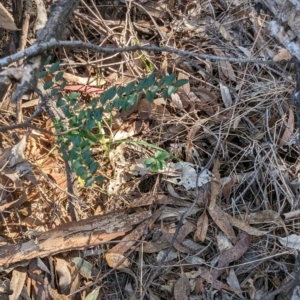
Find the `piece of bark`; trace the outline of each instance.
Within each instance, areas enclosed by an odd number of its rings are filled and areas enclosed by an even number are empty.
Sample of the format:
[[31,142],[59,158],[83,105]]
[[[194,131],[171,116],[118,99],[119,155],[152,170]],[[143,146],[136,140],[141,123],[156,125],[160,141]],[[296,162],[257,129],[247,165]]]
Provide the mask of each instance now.
[[71,222],[60,226],[56,228],[43,233],[31,240],[14,245],[7,245],[0,247],[0,271],[6,266],[20,261],[27,260],[37,257],[44,257],[50,255],[75,249],[80,249],[89,248],[99,244],[105,243],[120,236],[133,229],[133,226],[143,221],[151,216],[151,213],[147,211],[136,213],[129,215],[122,211],[118,211],[99,216],[96,216],[76,222]]

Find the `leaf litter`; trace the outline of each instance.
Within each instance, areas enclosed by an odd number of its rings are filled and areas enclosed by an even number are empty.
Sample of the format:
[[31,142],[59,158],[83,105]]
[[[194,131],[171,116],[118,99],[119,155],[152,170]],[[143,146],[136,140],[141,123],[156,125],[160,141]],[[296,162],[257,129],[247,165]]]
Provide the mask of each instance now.
[[[161,75],[175,73],[178,79],[190,79],[167,100],[157,94],[152,104],[143,97],[126,112],[115,111],[112,115],[106,116],[101,143],[91,149],[100,166],[99,174],[106,179],[88,188],[82,188],[77,180],[73,181],[77,190],[76,208],[78,220],[73,223],[69,210],[65,164],[56,147],[52,121],[44,114],[33,119],[34,126],[46,129],[47,133],[16,129],[17,139],[7,133],[1,133],[0,173],[1,193],[0,199],[1,229],[0,263],[1,271],[0,294],[5,295],[11,290],[10,298],[34,299],[34,295],[42,295],[46,298],[65,299],[73,297],[91,299],[140,299],[149,277],[158,269],[159,273],[144,292],[152,299],[207,299],[214,296],[220,299],[265,299],[267,295],[285,283],[296,270],[294,251],[299,249],[299,152],[297,148],[298,131],[290,96],[294,88],[295,72],[287,65],[263,65],[180,57],[176,54],[130,53],[98,56],[78,49],[67,57],[60,53],[69,63],[65,73],[67,84],[63,92],[80,91],[80,103],[85,104],[114,84],[121,85],[141,78],[152,69],[163,70]],[[248,1],[234,0],[228,7],[226,1],[192,2],[181,1],[176,5],[159,1],[137,1],[134,18],[127,18],[127,1],[107,2],[93,13],[84,5],[75,12],[76,18],[69,24],[70,28],[83,28],[74,35],[70,31],[68,37],[92,42],[105,36],[101,42],[104,46],[147,43],[151,40],[168,44],[183,50],[241,59],[254,57],[284,62],[290,59],[289,52],[270,39],[266,24],[271,20],[269,14],[258,15]],[[162,149],[170,154],[165,166],[157,172],[151,172],[143,162]],[[38,102],[24,99],[23,117],[30,117]],[[1,117],[2,124],[11,124],[13,117],[9,111]],[[175,234],[182,217],[193,204],[197,203],[186,217],[175,238]],[[218,148],[212,165],[208,164],[217,144]],[[97,18],[97,27],[92,21]]]

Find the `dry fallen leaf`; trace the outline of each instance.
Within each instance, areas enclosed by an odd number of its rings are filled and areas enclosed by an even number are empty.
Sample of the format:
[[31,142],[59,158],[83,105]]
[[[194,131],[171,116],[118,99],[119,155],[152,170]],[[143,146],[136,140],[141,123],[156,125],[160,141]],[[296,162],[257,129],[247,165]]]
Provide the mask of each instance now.
[[217,205],[215,205],[213,209],[210,209],[209,207],[208,211],[210,215],[216,224],[225,234],[231,241],[234,241],[236,238],[235,233],[227,217],[225,212]]
[[196,231],[194,235],[194,240],[197,242],[202,242],[206,239],[206,235],[208,227],[208,217],[206,212],[205,210],[199,218],[197,222],[197,226]]
[[14,30],[19,30],[16,25],[15,26],[14,20],[12,16],[0,2],[0,27],[5,29],[7,30],[16,31]]
[[130,266],[130,262],[128,258],[127,258],[123,255],[116,253],[106,253],[105,258],[109,267],[119,269],[127,268]]
[[212,270],[212,273],[214,280],[218,279],[225,271],[229,264],[235,261],[236,261],[246,252],[250,245],[250,237],[247,233],[243,232],[241,232],[239,241],[231,249],[227,249],[221,252],[217,268]]
[[186,300],[190,299],[188,297],[190,293],[190,289],[189,280],[185,274],[183,273],[180,279],[177,280],[174,287],[174,296],[175,300]]
[[247,224],[243,221],[234,217],[233,217],[228,214],[226,214],[232,226],[236,227],[246,232],[250,235],[258,236],[262,236],[266,234],[268,232],[264,231],[261,231]]
[[273,57],[273,61],[279,61],[286,60],[286,61],[291,59],[292,57],[291,53],[287,50],[284,48],[280,48],[277,54]]
[[67,295],[70,291],[71,283],[72,279],[69,267],[69,263],[64,259],[59,257],[56,257],[55,260],[56,261],[55,268],[56,274],[58,277],[58,281],[60,292]]
[[280,140],[279,145],[282,146],[286,144],[288,142],[292,135],[294,130],[294,112],[292,108],[290,106],[289,110],[289,114],[288,123],[287,121],[286,127]]
[[[237,79],[236,78],[234,71],[230,62],[228,61],[221,61],[219,62],[220,68],[221,70],[225,77],[226,77],[230,80],[236,82]],[[214,51],[217,56],[224,57],[226,56],[224,52],[216,46],[212,46],[213,51]]]

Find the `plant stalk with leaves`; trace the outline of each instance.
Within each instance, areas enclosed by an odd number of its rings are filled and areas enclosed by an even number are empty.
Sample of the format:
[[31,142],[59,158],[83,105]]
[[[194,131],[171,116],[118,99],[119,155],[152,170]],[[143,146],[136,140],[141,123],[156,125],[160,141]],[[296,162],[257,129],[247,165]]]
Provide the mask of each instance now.
[[[99,165],[94,159],[91,147],[101,143],[105,137],[101,131],[104,111],[110,113],[114,110],[120,110],[125,111],[136,103],[140,93],[144,93],[147,100],[152,104],[158,92],[162,92],[163,97],[167,99],[181,86],[187,83],[186,79],[175,81],[176,75],[172,74],[164,77],[159,80],[156,79],[156,74],[155,72],[138,82],[132,82],[117,89],[114,85],[98,97],[91,100],[88,106],[79,103],[80,93],[73,92],[60,97],[57,102],[57,106],[61,108],[65,116],[66,120],[56,120],[54,125],[58,133],[68,131],[66,134],[59,135],[57,142],[64,159],[70,161],[72,170],[79,177],[86,187],[91,185],[95,181],[102,181],[104,177],[96,175]],[[164,167],[170,155],[164,151],[158,151],[153,157],[146,160],[145,165],[155,172]],[[44,89],[51,89],[51,95],[54,96],[64,89],[66,83],[62,82],[63,72],[58,72],[52,79],[45,82]],[[40,77],[44,77],[52,74],[58,71],[60,63],[56,62],[50,67],[49,71],[42,71]]]

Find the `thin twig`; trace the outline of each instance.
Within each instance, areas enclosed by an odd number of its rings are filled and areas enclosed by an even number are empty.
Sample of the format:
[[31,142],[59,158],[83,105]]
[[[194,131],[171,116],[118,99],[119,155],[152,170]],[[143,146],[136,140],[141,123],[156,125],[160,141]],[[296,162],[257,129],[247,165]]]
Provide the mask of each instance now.
[[118,53],[138,51],[157,52],[167,52],[177,54],[181,56],[189,56],[198,57],[204,59],[214,60],[219,61],[227,61],[237,63],[244,63],[269,64],[278,64],[283,62],[277,62],[269,60],[262,60],[247,58],[240,58],[224,57],[207,54],[200,53],[189,51],[185,51],[172,48],[168,47],[161,47],[153,45],[149,46],[141,46],[137,45],[133,46],[120,48],[114,47],[100,47],[94,44],[80,41],[58,41],[53,38],[48,42],[36,44],[29,47],[23,51],[18,52],[10,56],[0,59],[0,67],[6,66],[15,61],[17,61],[26,57],[32,57],[58,47],[73,48],[89,49],[101,53],[106,53],[113,54]]

